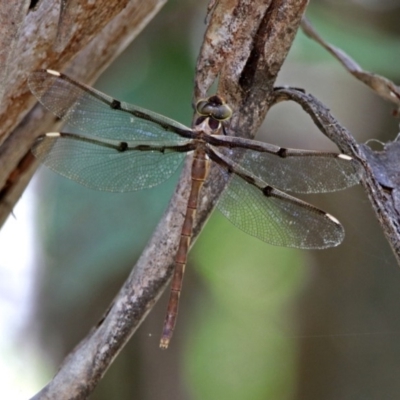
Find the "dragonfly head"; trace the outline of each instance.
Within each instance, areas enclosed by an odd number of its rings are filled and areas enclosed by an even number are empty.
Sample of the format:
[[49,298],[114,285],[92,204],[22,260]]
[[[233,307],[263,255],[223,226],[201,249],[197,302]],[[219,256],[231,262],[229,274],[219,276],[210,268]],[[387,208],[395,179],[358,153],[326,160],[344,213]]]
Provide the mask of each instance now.
[[208,117],[216,120],[220,122],[229,119],[232,115],[232,110],[225,102],[220,96],[215,95],[205,99],[199,100],[196,105],[196,109],[197,113],[201,116]]
[[204,131],[209,133],[207,134],[220,134],[221,130],[222,122],[228,120],[232,115],[232,110],[225,102],[221,97],[215,95],[205,99],[199,100],[196,105],[196,112],[200,115],[197,119],[195,124],[199,130]]

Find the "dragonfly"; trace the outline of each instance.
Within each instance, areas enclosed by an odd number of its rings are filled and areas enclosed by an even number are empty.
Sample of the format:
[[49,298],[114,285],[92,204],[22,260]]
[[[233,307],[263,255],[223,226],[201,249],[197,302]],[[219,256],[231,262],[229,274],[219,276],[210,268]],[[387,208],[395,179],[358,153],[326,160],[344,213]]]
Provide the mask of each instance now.
[[216,165],[217,173],[225,185],[216,207],[237,227],[260,240],[274,245],[307,249],[321,249],[337,246],[344,239],[344,229],[335,217],[285,192],[310,193],[332,192],[357,184],[359,180],[358,162],[345,154],[285,148],[263,142],[227,135],[227,128],[233,111],[218,94],[196,103],[196,118],[192,129],[160,114],[115,99],[53,70],[38,70],[29,76],[29,88],[43,105],[78,132],[52,132],[39,136],[32,147],[32,152],[40,162],[61,175],[93,189],[115,192],[128,192],[156,186],[170,177],[180,166],[187,153],[192,153],[191,180],[188,199],[177,252],[168,305],[160,342],[160,348],[168,348],[175,327],[184,273],[202,187],[209,173],[210,164]]

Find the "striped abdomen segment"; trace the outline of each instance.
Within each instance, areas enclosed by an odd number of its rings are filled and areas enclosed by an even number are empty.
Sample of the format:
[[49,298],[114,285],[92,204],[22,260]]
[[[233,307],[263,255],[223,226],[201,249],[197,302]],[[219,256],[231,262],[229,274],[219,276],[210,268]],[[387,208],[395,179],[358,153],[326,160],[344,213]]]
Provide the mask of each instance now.
[[175,259],[175,267],[171,285],[171,290],[168,304],[166,317],[164,322],[160,345],[161,348],[167,348],[171,339],[176,322],[179,304],[179,300],[188,253],[191,241],[194,222],[196,215],[200,191],[207,176],[209,168],[209,162],[206,158],[205,150],[200,148],[195,151],[193,161],[191,173],[191,189],[187,205],[185,217],[181,233],[179,245]]

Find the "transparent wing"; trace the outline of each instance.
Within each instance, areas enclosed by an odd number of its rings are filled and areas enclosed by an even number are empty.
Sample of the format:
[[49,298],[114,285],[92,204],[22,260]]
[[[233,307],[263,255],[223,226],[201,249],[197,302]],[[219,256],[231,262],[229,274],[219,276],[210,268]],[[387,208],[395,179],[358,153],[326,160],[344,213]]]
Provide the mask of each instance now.
[[[263,241],[274,245],[307,249],[320,249],[332,247],[340,244],[344,237],[344,229],[336,219],[323,211],[307,203],[286,194],[260,181],[255,181],[250,178],[248,182],[245,175],[240,176],[233,170],[229,171],[221,166],[218,170],[227,184],[217,204],[218,209],[237,227],[247,233]],[[240,175],[244,171],[238,171]]]
[[79,132],[89,134],[103,138],[125,141],[156,141],[171,144],[188,140],[180,135],[190,135],[190,129],[170,119],[149,111],[116,100],[98,91],[73,80],[65,75],[49,70],[39,70],[31,74],[29,78],[29,86],[32,92],[42,104],[57,116],[65,121],[72,127],[77,128]]
[[33,154],[45,165],[56,172],[66,177],[93,189],[115,192],[127,192],[155,186],[167,179],[176,171],[184,157],[185,153],[175,151],[171,149],[149,150],[143,150],[143,146],[134,146],[123,142],[124,147],[121,147],[121,142],[85,137],[75,134],[60,133],[58,134],[48,134],[37,139],[32,148]]
[[251,147],[252,149],[241,147],[226,148],[218,147],[218,151],[241,166],[250,175],[282,190],[300,193],[321,193],[341,190],[354,185],[358,183],[360,179],[359,164],[351,158],[340,154],[333,153],[281,148],[270,144],[243,139],[226,137],[223,142],[230,142],[231,138],[235,143]]

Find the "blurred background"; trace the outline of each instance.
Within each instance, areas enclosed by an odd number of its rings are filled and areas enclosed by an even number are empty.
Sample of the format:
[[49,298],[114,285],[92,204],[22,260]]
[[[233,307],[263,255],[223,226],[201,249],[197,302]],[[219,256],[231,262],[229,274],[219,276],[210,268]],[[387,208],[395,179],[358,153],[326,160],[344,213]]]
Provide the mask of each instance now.
[[[400,270],[383,235],[362,189],[358,187],[339,193],[306,197],[309,201],[336,216],[346,228],[346,239],[338,248],[321,251],[305,251],[273,247],[244,234],[215,212],[190,253],[177,327],[170,348],[162,352],[158,347],[168,293],[163,296],[106,374],[91,399],[209,399],[349,400],[360,399],[395,399],[400,391],[400,316]],[[2,392],[10,399],[26,399],[42,388],[54,374],[63,359],[99,319],[130,272],[168,203],[180,173],[156,188],[128,194],[111,194],[92,191],[40,167],[38,172],[0,234],[0,320],[2,328],[0,343],[0,376],[5,377]],[[136,40],[102,76],[95,87],[117,98],[155,111],[189,125],[192,117],[191,101],[196,58],[205,28],[204,22],[207,2],[175,0],[169,2]],[[303,87],[325,103],[337,119],[362,143],[369,139],[394,140],[398,132],[398,121],[391,116],[392,107],[354,79],[328,54],[300,31],[276,84]],[[326,40],[344,50],[364,68],[400,83],[400,0],[311,0],[307,16]],[[274,106],[256,138],[283,146],[321,150],[336,149],[313,125],[309,117],[297,105],[288,103]]]

